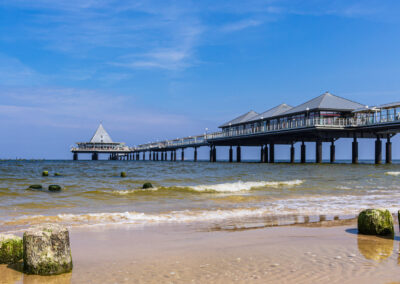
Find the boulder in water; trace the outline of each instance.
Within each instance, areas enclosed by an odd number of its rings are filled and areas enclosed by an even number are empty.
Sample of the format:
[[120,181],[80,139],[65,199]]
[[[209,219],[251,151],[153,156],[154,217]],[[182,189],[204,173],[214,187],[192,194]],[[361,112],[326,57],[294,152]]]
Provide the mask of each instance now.
[[52,192],[58,192],[62,190],[61,186],[57,185],[49,185],[48,190]]
[[126,177],[126,175],[127,177],[126,172],[121,172],[120,175],[122,177]]
[[23,245],[22,238],[19,237],[14,235],[6,234],[0,234],[0,264],[12,264],[17,262],[22,259],[23,255]]
[[147,182],[143,184],[142,188],[144,189],[153,188],[153,185],[149,182]]
[[42,176],[48,176],[49,175],[48,171],[43,171],[42,174]]
[[54,224],[44,224],[32,228],[25,232],[23,238],[23,250],[24,272],[29,274],[46,275],[54,275],[71,272],[73,267],[68,230],[64,227]]
[[54,176],[61,176],[61,174],[56,172],[55,174],[54,172]]
[[358,217],[358,229],[359,233],[369,235],[379,235],[381,236],[394,235],[393,217],[389,211],[384,209],[366,209],[361,212]]
[[41,190],[43,188],[42,185],[38,184],[33,184],[35,185],[30,185],[28,189],[37,190]]

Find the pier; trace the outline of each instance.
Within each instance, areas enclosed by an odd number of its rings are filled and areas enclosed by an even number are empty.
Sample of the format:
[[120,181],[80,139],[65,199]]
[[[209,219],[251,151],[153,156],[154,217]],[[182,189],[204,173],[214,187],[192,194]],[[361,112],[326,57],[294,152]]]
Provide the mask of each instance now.
[[144,144],[133,147],[128,147],[123,143],[114,143],[101,124],[90,142],[84,143],[77,143],[77,147],[72,148],[74,160],[78,159],[78,153],[91,153],[93,161],[98,159],[98,154],[105,153],[110,155],[109,159],[142,160],[165,161],[177,161],[177,151],[180,152],[180,160],[185,160],[185,149],[190,148],[194,149],[193,161],[197,161],[197,148],[202,147],[209,147],[209,162],[216,162],[217,146],[228,146],[229,150],[227,154],[229,162],[242,162],[241,147],[247,146],[260,147],[260,163],[275,163],[275,145],[290,145],[290,162],[295,164],[295,143],[301,143],[300,152],[300,163],[306,163],[306,142],[315,142],[315,163],[322,163],[322,143],[330,143],[330,163],[335,163],[335,142],[341,138],[352,138],[352,164],[358,164],[358,140],[363,139],[375,139],[375,164],[382,164],[382,143],[385,142],[385,162],[390,164],[392,160],[392,147],[391,138],[400,131],[400,102],[381,105],[370,107],[326,92],[319,96],[295,107],[285,104],[278,105],[262,113],[250,111],[219,126],[222,131],[158,142]]

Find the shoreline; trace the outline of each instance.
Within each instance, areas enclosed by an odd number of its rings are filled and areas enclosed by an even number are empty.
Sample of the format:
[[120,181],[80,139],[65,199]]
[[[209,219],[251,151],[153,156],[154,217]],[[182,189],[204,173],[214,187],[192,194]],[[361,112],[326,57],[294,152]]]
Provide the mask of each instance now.
[[141,228],[125,226],[108,226],[85,228],[71,228],[70,233],[74,268],[72,273],[58,276],[45,277],[22,274],[17,266],[11,268],[0,264],[0,283],[100,283],[175,283],[224,283],[228,282],[245,283],[350,283],[358,281],[365,283],[392,283],[400,280],[398,269],[400,265],[398,227],[396,223],[396,236],[394,240],[370,236],[356,235],[356,220],[339,220],[314,223],[241,230],[202,230],[176,225],[166,225]]

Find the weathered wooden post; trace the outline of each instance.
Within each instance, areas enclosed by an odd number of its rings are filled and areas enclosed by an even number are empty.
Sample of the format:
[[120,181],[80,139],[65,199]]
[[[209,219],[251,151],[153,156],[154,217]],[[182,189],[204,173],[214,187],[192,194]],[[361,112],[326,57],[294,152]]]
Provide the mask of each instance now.
[[213,149],[213,162],[216,162],[216,147],[214,144]]
[[184,148],[182,148],[181,151],[181,161],[184,161]]
[[230,146],[229,151],[229,162],[232,163],[233,161],[233,151],[232,146]]
[[194,162],[198,161],[197,160],[197,147],[194,147]]

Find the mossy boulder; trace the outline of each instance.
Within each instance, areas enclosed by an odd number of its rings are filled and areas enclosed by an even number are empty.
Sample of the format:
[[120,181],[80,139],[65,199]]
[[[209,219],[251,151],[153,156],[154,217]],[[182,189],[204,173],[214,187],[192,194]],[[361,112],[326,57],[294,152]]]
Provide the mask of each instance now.
[[54,275],[71,272],[73,267],[68,230],[64,227],[54,224],[44,224],[32,228],[25,232],[23,238],[23,250],[24,272],[28,274],[45,275]]
[[48,190],[52,192],[58,192],[62,190],[61,186],[57,185],[49,185]]
[[28,189],[35,190],[41,190],[43,188],[42,185],[38,184],[33,184],[35,185],[30,185]]
[[42,176],[48,176],[49,175],[48,171],[43,171],[42,174]]
[[153,188],[153,185],[149,182],[147,182],[143,184],[142,188],[144,189]]
[[126,172],[121,172],[120,175],[122,177],[126,177],[126,175],[127,177]]
[[384,209],[366,209],[361,212],[358,217],[358,229],[359,233],[369,235],[378,235],[383,236],[394,235],[393,217],[389,211]]
[[19,237],[14,235],[6,234],[0,234],[0,264],[11,264],[16,263],[22,259],[23,257],[23,245],[22,238]]

